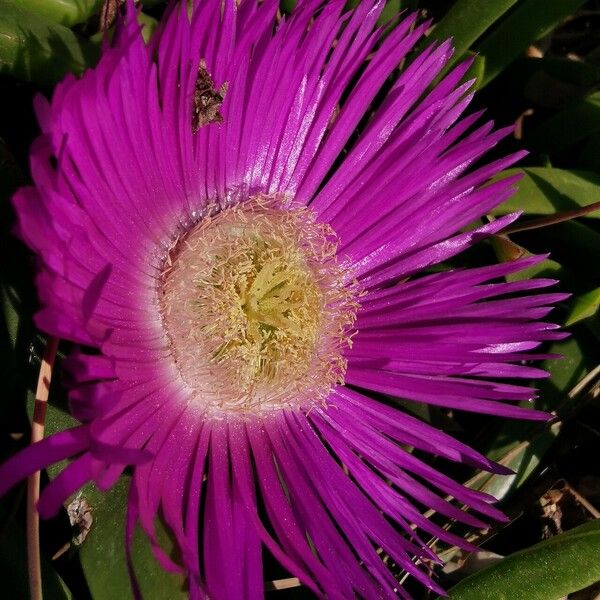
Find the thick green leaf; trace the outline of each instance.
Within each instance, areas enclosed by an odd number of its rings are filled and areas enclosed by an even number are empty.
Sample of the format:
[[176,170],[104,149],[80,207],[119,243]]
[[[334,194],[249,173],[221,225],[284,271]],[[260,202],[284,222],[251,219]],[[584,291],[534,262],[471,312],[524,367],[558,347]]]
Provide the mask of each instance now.
[[451,600],[557,600],[571,593],[584,588],[600,580],[600,520],[596,520],[507,557],[490,567],[463,580],[448,593]]
[[512,80],[523,92],[526,98],[540,106],[557,109],[561,109],[582,98],[591,91],[600,82],[600,68],[580,61],[558,58],[531,58],[527,57],[519,60],[515,65],[516,69]]
[[480,85],[484,78],[485,70],[485,57],[478,55],[474,55],[473,63],[470,68],[466,74],[465,79],[474,79],[476,80],[474,85],[475,89],[479,89]]
[[566,321],[564,325],[569,326],[577,322],[594,316],[598,311],[600,307],[600,286],[588,292],[575,297],[572,302],[572,306]]
[[[384,25],[399,14],[402,11],[416,9],[417,2],[414,0],[386,0],[384,8],[378,20],[378,25]],[[289,13],[293,10],[297,3],[297,0],[280,0],[280,5],[283,11],[284,12]],[[347,0],[346,5],[346,9],[355,9],[359,4],[361,0]]]
[[[510,169],[502,173],[502,177],[518,174],[523,175],[518,184],[518,190],[511,198],[492,212],[497,215],[518,211],[534,215],[548,215],[580,208],[600,200],[600,174],[584,171],[573,171],[554,168],[538,167],[527,167]],[[600,210],[585,215],[591,218],[600,218]]]
[[597,84],[600,78],[600,68],[599,66],[580,61],[563,58],[547,57],[539,58],[525,57],[522,61],[521,68],[530,69],[530,73],[534,74],[541,71],[558,80],[580,86],[591,86]]
[[382,25],[388,22],[399,14],[403,9],[403,0],[387,0],[386,4],[378,20],[378,24]]
[[537,383],[540,397],[539,407],[546,410],[557,410],[561,418],[565,415],[565,411],[571,412],[578,402],[580,396],[573,396],[573,390],[600,361],[599,351],[596,339],[580,326],[578,330],[573,328],[571,337],[552,344],[548,349],[550,353],[559,355],[563,358],[544,361],[540,366],[552,376]]
[[[552,252],[552,258],[526,269],[508,276],[508,280],[513,281],[536,277],[548,277],[560,280],[563,291],[578,292],[586,292],[600,284],[600,274],[596,266],[600,263],[600,233],[575,219],[561,222],[545,228],[530,231],[516,235],[535,237],[537,241],[538,252]],[[494,236],[492,240],[493,247],[499,260],[505,261],[532,255],[527,249],[504,236]]]
[[9,74],[20,79],[31,81],[41,84],[52,84],[61,79],[67,72],[80,73],[89,65],[94,64],[100,50],[85,39],[78,37],[69,29],[59,24],[47,21],[34,13],[27,10],[12,0],[0,0],[0,73]]
[[[92,595],[95,600],[127,600],[133,597],[126,562],[124,546],[124,528],[128,489],[130,479],[124,475],[113,489],[105,494],[101,494],[91,486],[84,488],[83,494],[92,507],[93,523],[90,531],[80,550],[81,563]],[[168,573],[156,562],[146,535],[138,528],[135,533],[132,551],[133,565],[138,578],[143,598],[147,600],[174,600],[187,598],[183,576]],[[163,547],[168,554],[174,552],[174,546],[164,528],[157,520],[157,533]]]
[[89,19],[95,12],[99,11],[102,4],[102,0],[20,0],[20,5],[25,9],[29,10],[43,18],[69,27],[79,23],[82,23]]
[[596,92],[569,106],[541,124],[533,131],[525,137],[526,145],[537,152],[551,154],[562,151],[595,133],[600,132],[600,92]]
[[279,3],[281,11],[285,14],[290,14],[294,9],[297,3],[297,0],[280,0],[280,3]]
[[[506,236],[500,235],[492,236],[492,245],[498,259],[502,262],[508,262],[527,257],[532,255],[529,251],[511,240]],[[511,274],[507,276],[507,280],[514,281],[529,279],[535,277],[559,277],[562,271],[562,266],[557,262],[551,259],[547,259],[533,266]]]
[[[510,422],[504,424],[489,444],[486,454],[493,460],[499,461],[515,471],[515,475],[507,477],[481,473],[472,479],[468,484],[504,499],[524,484],[534,472],[560,432],[561,424],[556,422],[549,430],[539,423],[517,422]],[[598,352],[594,351],[594,343],[589,347],[589,337],[581,334],[550,345],[548,352],[563,356],[562,360],[547,360],[540,366],[552,376],[535,383],[540,390],[536,408],[550,411],[555,410],[565,403],[573,405],[569,398],[569,393],[573,387],[589,370],[598,360]],[[555,278],[564,276],[564,269],[560,263],[547,259],[533,267],[512,275],[508,279],[513,281],[542,276]],[[507,261],[530,255],[528,251],[505,236],[494,236],[491,243],[500,261]],[[524,207],[520,206],[512,206],[508,210],[515,210]],[[554,316],[551,320],[556,321],[558,317]]]
[[472,44],[518,0],[457,0],[444,17],[435,27],[429,38],[441,40],[452,38],[455,51],[454,61],[460,59]]
[[548,0],[522,0],[515,8],[475,49],[485,57],[486,63],[486,71],[483,85],[487,84],[498,75],[511,63],[533,42],[545,34],[583,4],[586,0],[564,0],[548,2]]
[[[515,471],[515,475],[502,476],[479,472],[469,483],[472,487],[486,491],[499,499],[505,499],[524,484],[540,464],[545,454],[556,440],[562,428],[561,422],[557,422],[547,429],[543,424],[522,421],[504,423],[499,432],[492,441],[486,454],[490,459],[500,462]],[[595,338],[578,331],[571,337],[551,345],[548,349],[548,353],[561,355],[562,359],[558,360],[554,359],[545,361],[540,365],[552,377],[537,382],[536,386],[539,390],[539,398],[536,403],[536,408],[549,411],[556,411],[561,419],[568,419],[565,409],[569,412],[575,411],[581,396],[573,394],[573,388],[584,378],[600,359]]]
[[[535,432],[535,427],[528,423],[511,423],[504,426],[487,456],[513,470],[514,474],[507,476],[480,472],[469,483],[470,487],[489,493],[499,500],[504,499],[522,485],[540,464],[542,458],[560,433],[561,423],[556,423],[545,430]],[[519,438],[526,440],[518,442]]]
[[158,21],[152,17],[142,12],[140,12],[137,17],[138,21],[142,27],[142,35],[145,41],[148,42],[154,33],[158,25]]
[[466,56],[470,57],[473,62],[463,78],[464,81],[475,80],[473,87],[473,89],[479,89],[481,81],[483,81],[485,70],[485,58],[471,51],[467,51]]

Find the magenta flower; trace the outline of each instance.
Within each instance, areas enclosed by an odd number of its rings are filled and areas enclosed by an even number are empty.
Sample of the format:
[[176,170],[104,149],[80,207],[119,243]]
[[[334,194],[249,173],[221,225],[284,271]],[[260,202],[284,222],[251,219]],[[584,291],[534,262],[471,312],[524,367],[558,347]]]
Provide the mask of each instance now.
[[[426,273],[427,268],[451,257],[516,219],[514,214],[472,229],[465,228],[511,195],[516,178],[489,183],[489,178],[521,157],[521,152],[476,169],[470,168],[510,130],[493,131],[490,123],[473,128],[481,114],[461,117],[471,100],[470,82],[460,83],[469,65],[463,62],[431,87],[452,55],[450,42],[427,47],[389,85],[389,79],[427,28],[408,16],[387,35],[375,25],[384,3],[364,0],[354,12],[344,12],[345,1],[303,1],[291,17],[277,20],[278,1],[205,0],[171,7],[152,43],[144,45],[132,5],[97,67],[58,85],[50,104],[38,97],[36,109],[43,132],[31,151],[32,186],[15,195],[20,234],[40,258],[38,327],[80,346],[65,362],[76,384],[70,394],[72,413],[82,424],[32,445],[0,467],[0,493],[34,471],[69,457],[71,463],[45,488],[38,506],[42,516],[53,515],[70,495],[89,480],[106,490],[132,465],[126,545],[136,523],[142,524],[164,569],[185,571],[191,598],[248,599],[263,597],[262,546],[319,596],[335,599],[407,596],[386,565],[385,556],[432,590],[441,591],[414,558],[437,560],[424,535],[469,549],[469,543],[423,517],[423,506],[475,528],[503,516],[489,496],[456,483],[409,451],[407,447],[494,472],[504,469],[447,435],[394,407],[393,397],[511,418],[546,419],[548,415],[516,405],[533,397],[532,388],[496,380],[544,376],[524,362],[544,357],[532,352],[542,341],[562,338],[554,325],[540,321],[563,294],[526,294],[552,284],[549,279],[504,283],[502,277],[536,263],[537,258],[482,268]],[[160,548],[153,526],[160,514],[179,545],[181,564],[176,564]],[[447,494],[472,508],[466,513],[445,499]]]

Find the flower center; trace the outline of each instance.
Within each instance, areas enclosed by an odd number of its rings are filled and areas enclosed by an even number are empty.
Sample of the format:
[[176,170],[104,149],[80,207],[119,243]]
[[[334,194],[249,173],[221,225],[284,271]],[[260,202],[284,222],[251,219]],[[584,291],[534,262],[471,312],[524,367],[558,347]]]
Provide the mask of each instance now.
[[306,208],[285,208],[278,199],[260,196],[205,218],[176,242],[168,257],[160,281],[160,308],[172,355],[180,375],[206,409],[218,412],[242,411],[255,412],[283,408],[308,409],[316,403],[323,403],[333,386],[343,382],[346,366],[343,351],[350,343],[350,333],[358,307],[354,285],[344,286],[344,272],[336,257],[337,237],[328,225],[316,222],[314,213]]

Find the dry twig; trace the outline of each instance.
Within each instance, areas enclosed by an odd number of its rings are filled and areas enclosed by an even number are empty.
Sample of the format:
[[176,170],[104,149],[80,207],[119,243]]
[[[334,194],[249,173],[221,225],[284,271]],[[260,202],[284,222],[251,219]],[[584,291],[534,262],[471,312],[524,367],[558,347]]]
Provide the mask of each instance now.
[[[36,508],[40,490],[40,473],[39,471],[28,477],[27,496],[27,537],[28,571],[31,600],[42,600],[41,565],[39,537],[39,515]],[[50,386],[51,376],[58,345],[58,338],[50,337],[47,342],[38,377],[31,434],[31,444],[35,443],[43,439],[44,435],[46,409]]]

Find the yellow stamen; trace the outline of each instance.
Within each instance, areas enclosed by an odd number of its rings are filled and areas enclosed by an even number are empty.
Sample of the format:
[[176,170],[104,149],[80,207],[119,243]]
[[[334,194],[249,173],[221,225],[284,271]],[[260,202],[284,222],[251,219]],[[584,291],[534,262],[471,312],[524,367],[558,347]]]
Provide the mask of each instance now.
[[342,382],[346,367],[343,351],[350,343],[350,332],[358,309],[354,285],[344,286],[344,273],[336,257],[337,239],[329,226],[316,222],[314,214],[308,208],[285,208],[279,199],[260,196],[221,211],[215,217],[204,219],[176,243],[166,260],[161,280],[161,313],[174,359],[181,377],[206,407],[218,412],[245,411],[255,412],[287,407],[308,409],[317,402],[324,402],[332,387]]

